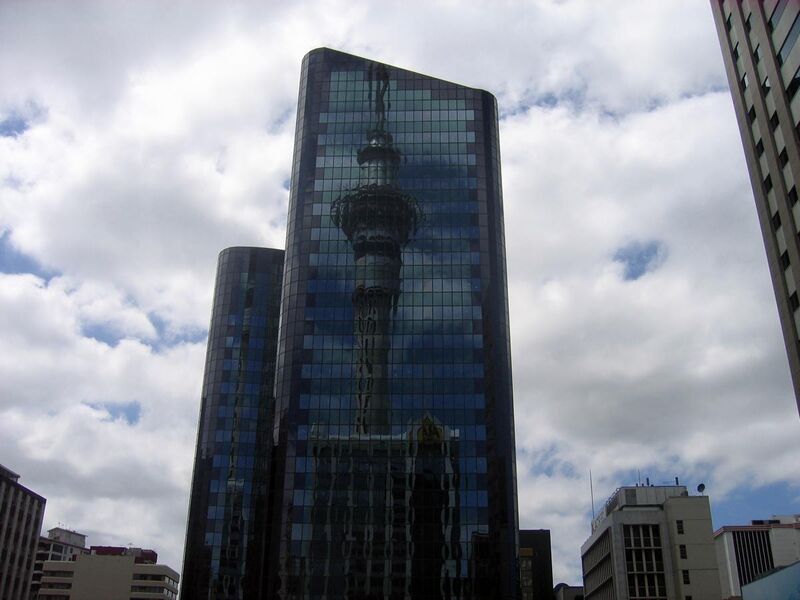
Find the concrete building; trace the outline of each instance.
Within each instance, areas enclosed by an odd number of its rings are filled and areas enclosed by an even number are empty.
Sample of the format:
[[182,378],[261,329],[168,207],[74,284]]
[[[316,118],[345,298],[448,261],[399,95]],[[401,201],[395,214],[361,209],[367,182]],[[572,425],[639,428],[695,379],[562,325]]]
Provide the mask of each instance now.
[[685,486],[648,486],[619,487],[611,496],[592,523],[592,533],[581,549],[585,598],[589,600],[634,600],[638,599],[685,600],[720,600],[720,585],[712,529],[709,499],[705,496],[689,496]]
[[559,583],[553,588],[553,593],[555,597],[555,600],[584,600],[584,590],[582,586],[571,586],[565,583]]
[[19,483],[19,475],[0,464],[0,600],[28,600],[36,550],[46,502],[44,498]]
[[797,292],[800,279],[800,239],[798,233],[800,214],[797,185],[800,180],[800,141],[797,130],[800,114],[800,47],[797,43],[800,33],[800,2],[793,0],[710,0],[743,144],[764,242],[797,401],[800,410],[800,302]]
[[550,531],[545,529],[539,530],[521,530],[519,534],[520,583],[521,600],[539,600],[551,597],[553,592],[553,582]]
[[800,514],[795,515],[775,516],[767,520],[753,520],[750,525],[734,526],[725,526],[714,532],[714,537],[720,574],[722,599],[742,598],[742,587],[776,568],[787,566],[800,560]]
[[135,548],[92,546],[89,554],[79,554],[69,561],[48,561],[44,563],[38,600],[126,600],[173,599],[177,597],[179,576],[177,572],[165,565],[158,565],[155,551]]
[[73,560],[77,555],[90,553],[86,545],[86,536],[82,534],[59,527],[48,529],[48,535],[40,537],[33,570],[31,586],[31,598],[35,598],[40,586],[43,566],[46,561],[66,561]]

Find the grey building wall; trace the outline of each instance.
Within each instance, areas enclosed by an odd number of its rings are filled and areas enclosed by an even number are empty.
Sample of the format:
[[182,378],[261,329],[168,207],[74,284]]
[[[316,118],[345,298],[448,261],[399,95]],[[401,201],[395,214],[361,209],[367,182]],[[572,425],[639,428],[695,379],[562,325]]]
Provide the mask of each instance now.
[[41,528],[46,499],[18,483],[19,475],[0,465],[0,599],[5,600],[27,600],[29,592],[37,545]]
[[766,252],[798,407],[800,412],[800,300],[797,295],[800,278],[800,242],[798,235],[800,208],[796,184],[800,179],[800,148],[797,128],[800,121],[800,58],[800,3],[795,0],[710,0],[744,149]]

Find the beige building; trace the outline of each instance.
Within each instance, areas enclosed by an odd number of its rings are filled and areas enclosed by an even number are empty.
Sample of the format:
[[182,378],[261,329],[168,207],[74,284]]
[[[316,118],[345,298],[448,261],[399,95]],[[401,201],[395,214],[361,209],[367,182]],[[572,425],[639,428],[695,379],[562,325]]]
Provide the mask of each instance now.
[[800,121],[800,31],[800,3],[795,0],[710,0],[744,149],[775,294],[797,402],[800,411],[800,301],[798,287],[800,280],[800,240],[797,235],[800,218],[797,183],[800,179],[800,141],[797,128]]
[[800,514],[792,515],[773,516],[770,520],[752,520],[750,525],[724,526],[714,533],[721,582],[722,600],[733,600],[742,598],[742,587],[758,579],[777,568],[784,567],[800,561]]
[[91,554],[77,555],[73,561],[46,561],[43,566],[39,600],[126,600],[173,599],[177,597],[179,576],[177,572],[167,566],[142,561],[141,549],[132,548],[128,549],[119,548],[119,553],[96,554],[94,546]]
[[581,549],[585,600],[720,600],[720,588],[709,501],[706,496],[689,496],[685,485],[621,487],[614,492],[592,524],[592,533]]
[[75,555],[90,553],[86,545],[86,535],[60,527],[48,529],[48,535],[40,537],[33,570],[30,592],[31,597],[36,599],[41,581],[43,566],[46,561],[65,561],[72,560]]

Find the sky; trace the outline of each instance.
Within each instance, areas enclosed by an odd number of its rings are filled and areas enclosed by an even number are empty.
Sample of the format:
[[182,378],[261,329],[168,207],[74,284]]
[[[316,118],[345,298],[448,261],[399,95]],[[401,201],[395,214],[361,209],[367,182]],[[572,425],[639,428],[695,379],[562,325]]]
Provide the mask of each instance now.
[[0,463],[21,474],[21,482],[47,498],[44,528],[62,525],[89,535],[89,544],[130,544],[157,549],[162,561],[180,570],[216,257],[221,248],[236,245],[283,247],[301,57],[322,45],[492,92],[498,98],[511,318],[520,521],[523,527],[551,529],[555,581],[580,582],[580,546],[590,533],[592,480],[596,510],[617,487],[643,481],[706,485],[716,527],[800,510],[800,425],[754,204],[710,8],[706,0],[535,0],[363,2],[328,0],[289,2],[6,2],[0,3],[0,385]]

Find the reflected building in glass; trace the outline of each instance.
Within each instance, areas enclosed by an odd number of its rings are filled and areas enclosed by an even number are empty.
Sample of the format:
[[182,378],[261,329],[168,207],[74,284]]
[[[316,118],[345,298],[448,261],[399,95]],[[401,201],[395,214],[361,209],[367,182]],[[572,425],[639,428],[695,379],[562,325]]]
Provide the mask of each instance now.
[[274,373],[284,254],[282,250],[245,247],[223,249],[219,257],[205,368],[181,587],[181,597],[188,599],[238,599],[266,597],[263,574],[268,545],[267,529],[269,498]]
[[268,582],[268,597],[291,599],[444,598],[517,598],[517,511],[508,313],[496,101],[492,94],[321,48],[306,55],[302,68],[275,379],[275,409]]

